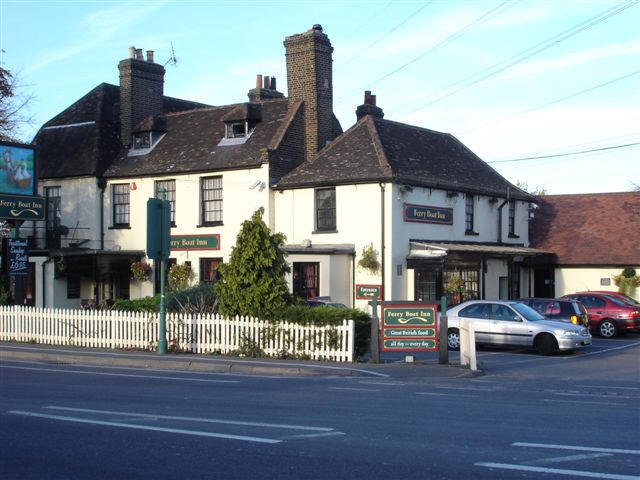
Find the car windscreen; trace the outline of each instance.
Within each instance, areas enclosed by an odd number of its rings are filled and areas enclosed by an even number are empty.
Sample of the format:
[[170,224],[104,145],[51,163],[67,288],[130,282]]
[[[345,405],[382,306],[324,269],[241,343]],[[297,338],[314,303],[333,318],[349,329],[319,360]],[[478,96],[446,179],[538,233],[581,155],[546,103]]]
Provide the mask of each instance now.
[[526,305],[519,303],[514,303],[509,305],[528,321],[536,321],[545,320],[545,317],[540,314],[530,307]]

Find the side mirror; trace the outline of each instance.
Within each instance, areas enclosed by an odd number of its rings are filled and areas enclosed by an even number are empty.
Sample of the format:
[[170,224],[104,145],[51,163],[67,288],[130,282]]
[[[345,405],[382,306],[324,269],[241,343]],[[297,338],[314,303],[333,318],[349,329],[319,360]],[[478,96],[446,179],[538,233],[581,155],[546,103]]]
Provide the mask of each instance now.
[[520,317],[516,315],[516,316],[513,317],[513,321],[517,322],[521,322],[524,321]]

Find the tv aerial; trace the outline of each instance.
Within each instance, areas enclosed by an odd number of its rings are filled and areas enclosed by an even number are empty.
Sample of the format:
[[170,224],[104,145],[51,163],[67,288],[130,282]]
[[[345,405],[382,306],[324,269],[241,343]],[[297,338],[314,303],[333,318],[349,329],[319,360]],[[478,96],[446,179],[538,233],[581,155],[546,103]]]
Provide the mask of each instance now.
[[172,42],[170,42],[171,50],[170,58],[165,62],[164,66],[170,64],[173,66],[177,66],[178,62]]

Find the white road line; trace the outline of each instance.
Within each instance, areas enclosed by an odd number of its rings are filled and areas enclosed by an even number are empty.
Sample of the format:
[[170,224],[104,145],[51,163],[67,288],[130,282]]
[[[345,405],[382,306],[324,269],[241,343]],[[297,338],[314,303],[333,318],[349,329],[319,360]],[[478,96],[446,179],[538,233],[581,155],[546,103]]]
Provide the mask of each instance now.
[[542,400],[546,402],[563,403],[580,404],[603,405],[627,405],[623,403],[609,402],[594,402],[590,401],[568,400],[563,400],[547,399]]
[[511,444],[512,446],[527,447],[540,448],[555,449],[574,450],[595,452],[629,454],[640,455],[640,450],[616,449],[597,447],[574,446],[568,445],[546,444],[520,442],[516,442]]
[[559,469],[509,464],[480,462],[473,465],[478,466],[492,468],[513,470],[533,472],[557,474],[560,475],[569,475],[582,477],[595,478],[605,480],[640,480],[640,476],[613,474],[609,474],[605,473],[584,471]]
[[623,399],[629,399],[634,397],[618,395],[595,394],[585,393],[578,393],[558,392],[554,393],[554,395],[563,396],[568,396],[591,397],[600,398]]
[[9,369],[29,370],[34,371],[43,371],[61,373],[69,373],[90,375],[113,376],[118,377],[141,378],[184,381],[193,382],[216,383],[240,383],[240,380],[219,380],[207,379],[189,378],[165,376],[153,375],[140,375],[113,373],[90,371],[86,371],[63,369],[53,369],[29,367],[23,367],[0,365],[0,368]]
[[455,397],[477,398],[480,396],[478,395],[456,394],[432,392],[415,392],[416,395],[438,396]]
[[613,389],[634,390],[640,390],[640,387],[621,387],[615,386],[595,385],[576,385],[576,387],[585,388],[592,388]]
[[151,426],[130,424],[118,422],[112,422],[72,417],[52,415],[41,414],[33,412],[19,411],[15,410],[7,412],[12,414],[49,419],[79,423],[143,430],[157,431],[169,433],[228,439],[270,444],[281,443],[282,440],[248,436],[232,435],[217,433],[179,429],[156,427]]
[[378,389],[372,389],[360,388],[340,387],[328,387],[329,390],[335,390],[354,391],[375,392],[379,392],[382,390]]
[[540,459],[538,460],[523,462],[530,465],[544,464],[549,463],[559,463],[580,460],[609,456],[613,456],[613,454],[607,453],[595,453],[589,454],[574,455],[559,457],[552,457]]
[[386,382],[366,381],[360,381],[357,383],[362,384],[378,385],[389,386],[402,386],[407,384],[404,382]]
[[217,419],[177,416],[171,416],[126,412],[102,410],[75,408],[54,406],[47,406],[43,408],[58,410],[75,412],[117,415],[132,417],[154,418],[159,419],[175,420],[234,425],[274,428],[323,432],[329,432],[334,430],[332,428],[282,424],[254,422],[236,421]]
[[335,431],[337,432],[320,433],[314,434],[304,434],[287,436],[283,437],[279,437],[280,439],[285,440],[293,439],[310,438],[333,436],[345,435],[345,433],[343,432],[339,432]]
[[495,388],[479,387],[462,387],[442,386],[433,386],[433,388],[444,389],[460,390],[471,391],[493,391],[497,390]]
[[608,352],[627,348],[640,346],[640,342],[635,343],[621,346],[620,347],[608,348],[600,351],[581,354],[580,357],[590,356],[591,355],[595,355]]

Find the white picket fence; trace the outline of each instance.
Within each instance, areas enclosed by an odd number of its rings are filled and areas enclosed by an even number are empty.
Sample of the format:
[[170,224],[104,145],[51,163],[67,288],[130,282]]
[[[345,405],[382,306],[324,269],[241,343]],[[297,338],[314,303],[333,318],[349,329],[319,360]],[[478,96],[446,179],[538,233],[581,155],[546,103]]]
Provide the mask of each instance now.
[[[168,348],[175,351],[226,354],[251,345],[258,346],[267,356],[296,355],[305,355],[311,358],[336,361],[354,361],[354,320],[344,320],[340,326],[300,325],[286,322],[272,323],[248,317],[223,318],[213,314],[194,315],[168,313],[166,319]],[[87,310],[38,308],[17,306],[0,306],[0,341],[14,341],[101,348],[155,350],[157,346],[159,316],[155,313],[128,312],[112,310]]]

